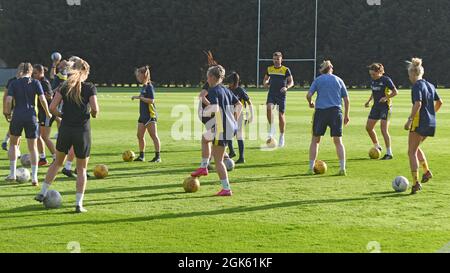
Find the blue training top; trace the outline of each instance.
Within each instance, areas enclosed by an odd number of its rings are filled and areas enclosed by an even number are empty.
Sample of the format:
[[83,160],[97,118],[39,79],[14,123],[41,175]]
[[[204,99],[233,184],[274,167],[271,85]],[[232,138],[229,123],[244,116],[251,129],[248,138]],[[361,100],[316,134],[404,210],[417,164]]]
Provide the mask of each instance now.
[[215,117],[216,136],[216,140],[233,140],[234,133],[237,129],[237,123],[234,117],[234,107],[239,101],[237,97],[229,89],[222,85],[216,85],[218,86],[208,89],[208,99],[212,105],[218,105],[220,109],[220,115],[216,114]]
[[22,78],[18,79],[11,82],[8,89],[8,96],[14,97],[14,110],[13,119],[24,120],[33,120],[36,116],[36,112],[35,108],[36,104],[37,96],[44,95],[44,92],[41,83],[37,80],[26,77]]
[[342,79],[332,74],[323,74],[316,79],[311,86],[309,93],[313,96],[317,91],[317,98],[315,104],[315,109],[326,109],[334,107],[342,108],[342,98],[347,97],[348,95],[347,89]]
[[439,96],[434,85],[423,79],[421,79],[414,84],[412,88],[412,102],[413,104],[418,101],[422,102],[422,106],[414,118],[413,123],[413,128],[421,127],[436,127],[436,115],[434,106],[434,102],[440,100]]

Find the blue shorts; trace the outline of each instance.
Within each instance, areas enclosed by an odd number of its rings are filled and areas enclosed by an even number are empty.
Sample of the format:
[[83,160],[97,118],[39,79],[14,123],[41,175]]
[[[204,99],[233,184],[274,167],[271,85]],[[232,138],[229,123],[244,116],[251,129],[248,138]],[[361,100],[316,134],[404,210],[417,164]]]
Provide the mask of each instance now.
[[19,137],[21,136],[23,131],[25,131],[25,135],[27,139],[37,139],[39,135],[39,126],[36,117],[35,118],[34,116],[32,120],[24,120],[14,119],[14,116],[12,120],[11,120],[9,129],[11,135]]
[[343,116],[341,108],[337,107],[331,107],[333,108],[321,109],[316,109],[314,114],[313,123],[313,136],[324,136],[328,127],[330,127],[331,131],[330,133],[331,137],[342,137],[343,133]]
[[268,95],[267,102],[266,104],[270,104],[277,105],[278,107],[278,111],[281,113],[285,113],[286,105],[286,96],[276,96],[269,93]]
[[391,115],[391,108],[386,104],[374,104],[372,108],[368,118],[374,120],[389,120]]
[[421,136],[426,137],[435,137],[436,127],[426,126],[422,126],[411,130],[411,132],[415,132]]
[[157,122],[157,118],[156,117],[154,118],[149,117],[151,116],[143,117],[141,116],[140,118],[139,116],[138,123],[141,123],[145,125],[146,126],[148,126],[151,122],[155,123]]

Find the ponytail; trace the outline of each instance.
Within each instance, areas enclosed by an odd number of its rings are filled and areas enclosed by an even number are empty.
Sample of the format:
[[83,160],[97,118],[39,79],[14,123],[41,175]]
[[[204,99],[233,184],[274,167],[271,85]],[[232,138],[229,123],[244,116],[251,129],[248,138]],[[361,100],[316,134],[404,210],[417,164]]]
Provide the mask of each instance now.
[[82,84],[88,77],[90,71],[90,67],[88,63],[80,58],[79,58],[69,63],[68,70],[68,78],[61,88],[66,91],[66,95],[68,99],[74,102],[78,105],[82,105],[82,98],[81,94]]
[[210,67],[219,65],[217,61],[215,60],[211,51],[209,49],[208,51],[204,51],[204,53],[207,57],[208,62],[208,66]]
[[424,68],[422,64],[423,62],[421,58],[412,58],[411,61],[407,61],[408,65],[408,72],[419,77],[422,77],[424,74]]

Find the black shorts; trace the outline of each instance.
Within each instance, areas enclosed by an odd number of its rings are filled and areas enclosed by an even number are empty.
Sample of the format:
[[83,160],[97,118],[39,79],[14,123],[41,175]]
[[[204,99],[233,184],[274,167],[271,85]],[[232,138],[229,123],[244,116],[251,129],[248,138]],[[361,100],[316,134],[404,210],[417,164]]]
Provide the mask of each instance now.
[[40,111],[38,114],[39,124],[42,127],[52,127],[54,120],[55,122],[56,117],[54,116],[53,115],[51,119],[48,119],[45,113]]
[[89,124],[83,127],[71,127],[62,125],[59,130],[58,135],[57,143],[55,148],[60,152],[67,154],[73,145],[76,158],[83,159],[90,157],[91,139],[91,132]]
[[151,123],[156,123],[157,121],[157,117],[151,118],[150,116],[144,117],[140,116],[138,120],[138,123],[141,123],[145,125],[146,126],[147,126]]
[[422,127],[418,127],[414,129],[411,130],[411,132],[415,132],[420,135],[424,137],[433,137],[435,136],[436,128],[437,127],[423,126]]
[[391,115],[391,108],[386,104],[374,104],[372,108],[368,118],[374,120],[389,120]]
[[9,130],[11,135],[19,137],[21,136],[23,131],[25,131],[26,138],[29,139],[37,139],[39,135],[39,128],[38,123],[36,117],[32,117],[34,118],[31,120],[24,120],[14,119],[14,118],[11,120]]
[[270,104],[277,105],[278,107],[278,111],[281,113],[285,113],[286,105],[286,96],[275,96],[269,93],[268,96],[266,104]]
[[313,136],[324,136],[328,127],[330,127],[331,131],[330,133],[331,137],[342,137],[343,133],[343,117],[342,110],[338,107],[334,107],[326,109],[316,109],[314,114],[313,123]]

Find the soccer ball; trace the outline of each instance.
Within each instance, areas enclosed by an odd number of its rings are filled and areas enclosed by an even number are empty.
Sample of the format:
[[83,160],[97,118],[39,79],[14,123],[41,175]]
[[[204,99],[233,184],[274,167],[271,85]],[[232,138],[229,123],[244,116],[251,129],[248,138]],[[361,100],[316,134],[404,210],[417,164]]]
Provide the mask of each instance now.
[[229,158],[224,158],[223,162],[224,162],[226,168],[229,172],[234,170],[235,166],[235,163],[233,159]]
[[318,160],[316,160],[314,167],[314,173],[317,174],[325,174],[327,170],[327,165],[324,161]]
[[273,138],[268,139],[266,143],[267,147],[267,148],[272,149],[276,148],[278,144],[277,143],[276,139],[272,137]]
[[133,151],[127,150],[129,151],[125,151],[122,155],[122,157],[125,162],[129,162],[133,161],[135,157],[135,153]]
[[16,178],[17,182],[21,183],[25,183],[29,181],[30,181],[31,177],[30,171],[28,169],[24,168],[20,168],[16,170]]
[[31,156],[28,154],[24,154],[23,156],[22,154],[20,161],[21,159],[21,163],[23,167],[27,168],[31,167]]
[[397,192],[404,192],[408,189],[409,185],[409,183],[408,179],[402,176],[398,176],[393,180],[392,185],[393,189]]
[[51,191],[48,191],[46,196],[43,202],[44,207],[48,209],[56,209],[61,207],[62,203],[62,197],[60,193],[58,191],[54,190],[49,190]]
[[198,178],[190,176],[191,177],[186,178],[183,183],[183,187],[186,193],[194,193],[198,191],[200,187],[200,182]]
[[380,150],[374,147],[372,147],[369,151],[369,157],[372,159],[379,159],[381,155],[381,154]]
[[51,59],[53,62],[57,62],[61,61],[62,57],[62,55],[60,53],[56,52],[55,52],[51,54]]
[[94,169],[94,176],[98,179],[103,179],[107,177],[108,175],[108,169],[106,165],[100,164],[101,165],[97,165]]

